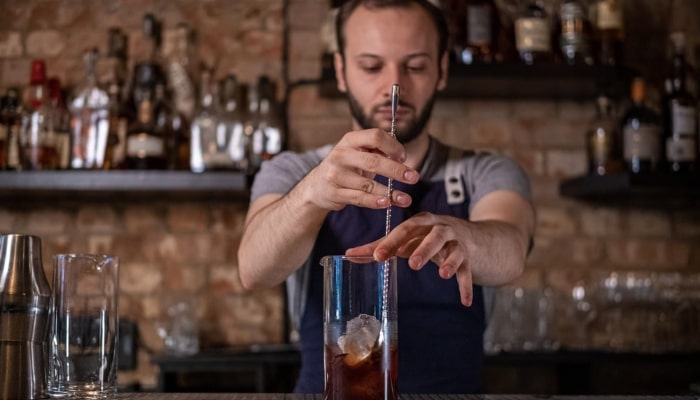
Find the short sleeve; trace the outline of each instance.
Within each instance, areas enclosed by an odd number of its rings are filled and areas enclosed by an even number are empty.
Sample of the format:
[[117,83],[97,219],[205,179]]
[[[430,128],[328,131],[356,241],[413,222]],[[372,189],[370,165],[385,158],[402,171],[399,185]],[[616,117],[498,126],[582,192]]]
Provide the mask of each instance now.
[[464,160],[463,166],[467,186],[470,196],[470,210],[482,198],[489,193],[498,190],[509,190],[517,193],[530,202],[532,202],[532,194],[529,179],[527,175],[517,162],[505,156],[487,155],[475,155]]

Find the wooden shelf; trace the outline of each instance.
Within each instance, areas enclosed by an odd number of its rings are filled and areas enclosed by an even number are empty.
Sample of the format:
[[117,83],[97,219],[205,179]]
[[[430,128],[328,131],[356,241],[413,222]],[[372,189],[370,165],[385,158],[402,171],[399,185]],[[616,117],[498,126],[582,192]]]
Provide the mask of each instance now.
[[[627,94],[633,71],[623,67],[551,64],[529,66],[522,64],[482,64],[468,65],[452,63],[450,67],[448,86],[439,96],[445,99],[500,99],[563,100],[590,100],[595,98],[601,89],[605,89],[610,96],[619,97]],[[319,90],[322,97],[335,98],[343,96],[336,88],[335,73],[327,59],[323,63],[321,82]]]
[[559,191],[562,196],[573,198],[584,201],[609,205],[617,205],[660,208],[695,208],[700,207],[700,174],[691,175],[659,174],[638,175],[626,173],[601,176],[592,175],[576,177],[564,181],[560,184]]
[[119,201],[126,200],[239,200],[247,198],[250,177],[240,172],[208,172],[197,174],[187,171],[84,171],[73,170],[69,171],[0,171],[0,201],[23,200],[21,201],[96,200]]

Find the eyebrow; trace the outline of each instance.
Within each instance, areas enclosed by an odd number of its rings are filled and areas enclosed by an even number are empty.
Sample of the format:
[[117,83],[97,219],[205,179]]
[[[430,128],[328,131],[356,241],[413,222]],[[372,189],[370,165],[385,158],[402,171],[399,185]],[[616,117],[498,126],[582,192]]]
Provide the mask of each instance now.
[[[420,58],[426,58],[430,59],[431,57],[429,53],[425,52],[419,52],[421,53],[416,53],[408,54],[410,55],[404,57],[402,61],[409,61],[413,59]],[[383,58],[381,56],[369,53],[362,53],[355,56],[354,59],[362,59],[367,58],[379,60]]]

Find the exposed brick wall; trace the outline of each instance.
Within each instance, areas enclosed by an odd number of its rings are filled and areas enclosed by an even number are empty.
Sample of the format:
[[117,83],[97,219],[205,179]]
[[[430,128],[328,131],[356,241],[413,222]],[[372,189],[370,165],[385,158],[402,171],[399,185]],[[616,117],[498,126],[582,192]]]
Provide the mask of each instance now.
[[[283,300],[280,288],[245,294],[238,279],[236,255],[246,207],[242,202],[125,204],[116,198],[113,204],[54,205],[0,205],[0,231],[30,232],[43,237],[46,266],[50,273],[50,255],[61,252],[110,252],[122,257],[120,314],[138,320],[143,348],[139,355],[139,371],[120,374],[120,383],[138,382],[147,387],[155,386],[156,372],[149,355],[163,347],[157,332],[163,299],[176,292],[197,297],[203,345],[283,341]],[[438,101],[430,131],[447,143],[466,148],[486,149],[509,154],[521,163],[531,178],[537,210],[537,237],[523,282],[547,282],[565,291],[577,278],[594,269],[651,269],[700,272],[700,211],[645,210],[589,205],[558,196],[559,180],[585,172],[584,130],[593,112],[592,102],[544,101],[504,101]],[[283,0],[153,0],[55,1],[27,0],[0,2],[0,88],[26,84],[31,58],[45,57],[50,75],[57,75],[67,84],[76,85],[82,76],[81,53],[87,46],[99,46],[104,53],[108,27],[117,25],[129,33],[131,60],[142,53],[140,38],[140,23],[144,12],[156,12],[168,29],[185,20],[197,29],[201,59],[217,65],[217,74],[234,71],[242,82],[252,82],[262,72],[281,82],[284,22]],[[642,66],[653,77],[662,58],[663,37],[669,25],[691,29],[691,44],[700,42],[699,29],[690,17],[700,15],[699,3],[694,0],[674,1],[671,12],[666,0],[625,1],[629,16],[627,56],[633,66]],[[290,95],[290,148],[299,150],[334,141],[350,128],[346,102],[319,98],[316,85],[295,86]],[[319,78],[322,41],[318,35],[330,2],[318,0],[289,0],[289,82]]]

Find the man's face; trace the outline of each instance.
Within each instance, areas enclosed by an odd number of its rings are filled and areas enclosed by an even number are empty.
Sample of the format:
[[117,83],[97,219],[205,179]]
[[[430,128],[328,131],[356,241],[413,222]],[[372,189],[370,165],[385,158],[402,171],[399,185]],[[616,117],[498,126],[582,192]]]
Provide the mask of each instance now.
[[339,90],[347,93],[353,118],[359,127],[365,129],[374,127],[390,131],[391,123],[391,85],[396,83],[400,84],[400,102],[397,114],[397,139],[406,144],[422,133],[430,117],[436,91],[444,87],[446,82],[446,56],[443,60],[438,54],[436,29],[428,14],[416,4],[406,8],[367,9],[363,6],[358,7],[349,18],[345,26],[345,66],[340,58],[336,56],[336,72]]

